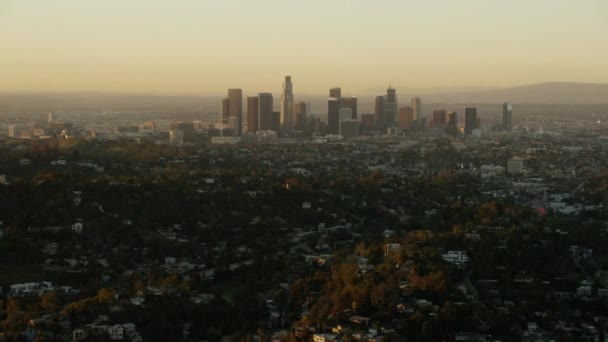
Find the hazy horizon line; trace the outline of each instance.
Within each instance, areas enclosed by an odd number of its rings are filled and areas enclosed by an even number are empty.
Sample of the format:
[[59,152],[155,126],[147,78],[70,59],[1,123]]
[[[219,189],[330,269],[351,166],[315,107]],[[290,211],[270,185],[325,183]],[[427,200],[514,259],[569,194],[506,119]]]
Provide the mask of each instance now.
[[[180,92],[167,91],[137,90],[130,91],[112,90],[106,90],[102,89],[96,90],[31,90],[24,89],[12,90],[4,90],[0,89],[0,95],[96,95],[129,96],[161,96],[184,97],[224,97],[223,92],[227,90],[212,92],[207,91],[195,92],[188,91]],[[596,85],[608,85],[608,82],[591,82],[569,81],[545,81],[533,83],[518,84],[507,86],[490,85],[482,86],[440,86],[418,87],[394,85],[390,85],[371,87],[357,91],[346,92],[349,93],[359,93],[367,95],[372,95],[390,86],[395,89],[409,91],[416,91],[422,94],[426,93],[435,95],[443,92],[471,92],[489,90],[507,90],[520,87],[553,84]],[[305,96],[327,96],[329,88],[336,87],[342,87],[338,85],[327,86],[327,91],[321,92],[294,92]],[[255,94],[264,92],[281,93],[279,82],[276,91],[272,91],[264,90],[251,92],[251,94]]]

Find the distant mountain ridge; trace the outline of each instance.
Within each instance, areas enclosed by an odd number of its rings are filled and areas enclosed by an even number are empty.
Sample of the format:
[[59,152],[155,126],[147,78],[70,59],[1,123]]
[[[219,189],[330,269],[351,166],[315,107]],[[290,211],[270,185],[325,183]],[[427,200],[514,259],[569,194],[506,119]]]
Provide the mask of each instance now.
[[472,103],[476,102],[483,103],[493,103],[507,101],[519,103],[552,104],[552,103],[575,104],[586,104],[608,103],[608,83],[585,83],[563,82],[546,82],[537,84],[518,86],[509,88],[474,91],[453,92],[447,93],[421,94],[428,101],[453,102],[455,103],[462,102]]

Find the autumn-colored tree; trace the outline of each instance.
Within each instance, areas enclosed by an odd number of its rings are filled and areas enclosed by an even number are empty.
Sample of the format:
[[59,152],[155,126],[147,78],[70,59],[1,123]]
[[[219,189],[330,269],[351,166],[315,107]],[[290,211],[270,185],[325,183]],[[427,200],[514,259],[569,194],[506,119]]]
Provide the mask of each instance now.
[[59,308],[61,304],[58,296],[56,292],[54,291],[48,291],[41,295],[40,302],[40,308],[48,312],[56,312]]
[[95,297],[95,301],[100,304],[108,304],[114,301],[116,293],[114,289],[108,288],[101,288],[97,293]]

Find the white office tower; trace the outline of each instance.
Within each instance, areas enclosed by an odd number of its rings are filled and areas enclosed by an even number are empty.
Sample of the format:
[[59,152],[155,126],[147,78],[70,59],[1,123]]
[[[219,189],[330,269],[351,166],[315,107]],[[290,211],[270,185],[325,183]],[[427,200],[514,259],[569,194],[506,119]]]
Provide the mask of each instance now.
[[283,130],[287,133],[291,132],[294,127],[293,112],[294,97],[291,76],[285,76],[281,98],[280,119],[280,123]]

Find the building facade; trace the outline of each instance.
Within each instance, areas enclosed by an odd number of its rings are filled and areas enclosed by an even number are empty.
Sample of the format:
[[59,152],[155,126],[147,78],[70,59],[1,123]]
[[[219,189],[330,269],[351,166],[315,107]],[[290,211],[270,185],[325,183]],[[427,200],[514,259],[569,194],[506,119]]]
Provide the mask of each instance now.
[[294,123],[293,116],[294,116],[293,109],[294,102],[293,87],[292,83],[291,76],[286,76],[282,86],[281,104],[280,111],[280,124],[284,131],[288,133],[292,131],[294,127]]
[[389,87],[385,96],[384,109],[384,122],[387,127],[392,127],[396,126],[397,121],[398,107],[396,89]]
[[412,107],[410,106],[405,106],[400,108],[399,113],[399,127],[403,130],[408,130],[414,119],[414,111]]
[[511,132],[512,130],[512,104],[509,102],[505,102],[503,105],[503,130],[506,131]]
[[270,93],[260,93],[258,96],[258,130],[272,130],[271,126],[272,126],[273,101],[273,95]]
[[[242,89],[232,88],[234,89],[228,89],[229,109],[229,117],[237,117],[240,124],[242,121]],[[241,136],[241,128],[239,125],[238,130],[238,135]]]
[[251,133],[255,133],[258,129],[259,115],[259,97],[255,96],[249,96],[247,99],[247,132]]
[[465,109],[465,128],[464,126],[465,135],[471,135],[473,130],[473,129],[477,128],[477,109],[472,107],[470,107]]

